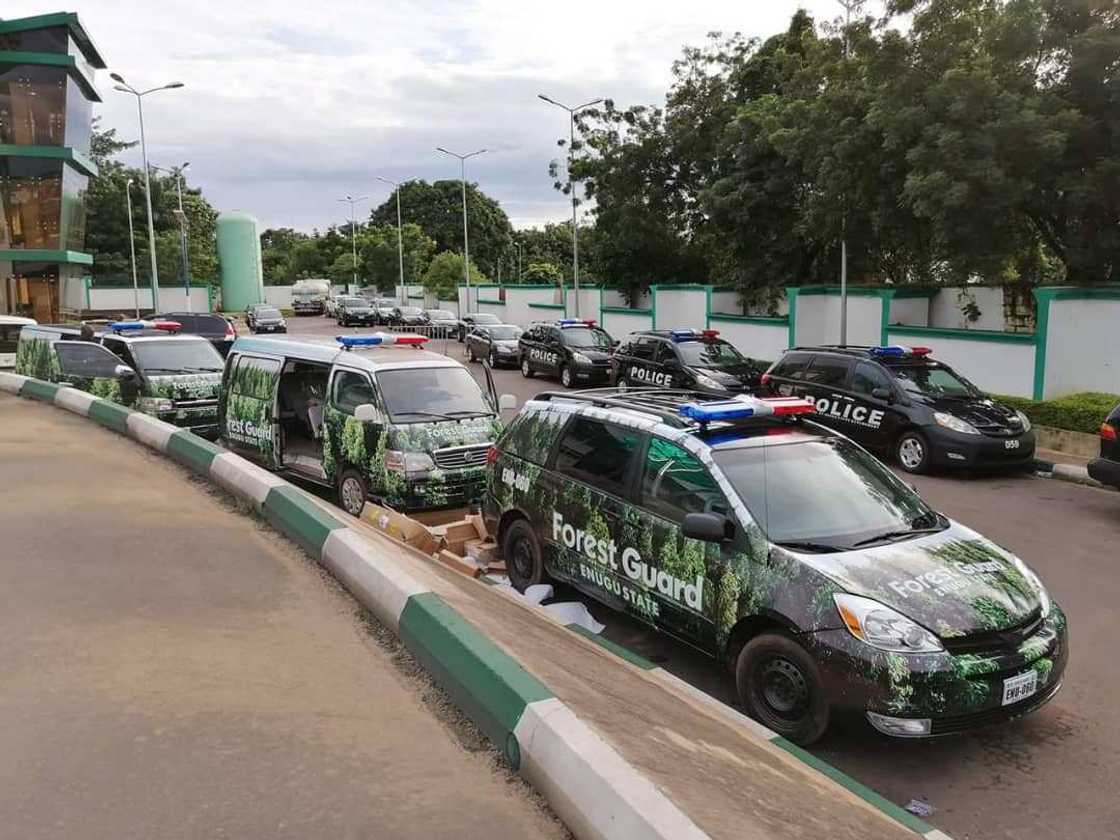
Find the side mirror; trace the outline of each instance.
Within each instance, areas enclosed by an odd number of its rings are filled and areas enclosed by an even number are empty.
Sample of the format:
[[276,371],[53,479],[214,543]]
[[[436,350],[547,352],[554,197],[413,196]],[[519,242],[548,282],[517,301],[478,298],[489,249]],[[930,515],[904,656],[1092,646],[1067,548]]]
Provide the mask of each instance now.
[[499,411],[514,410],[518,407],[518,400],[516,396],[512,394],[507,393],[499,396],[498,403]]
[[616,348],[620,346],[621,342],[620,340],[613,340],[611,345],[612,349]]
[[377,409],[374,405],[366,403],[357,406],[354,411],[354,418],[360,422],[375,422],[380,419],[380,415]]
[[136,377],[136,373],[134,369],[124,364],[117,364],[114,369],[114,375],[117,379],[126,381],[134,379]]
[[872,390],[871,395],[873,398],[890,402],[892,399],[892,393],[888,388],[879,387]]
[[713,513],[690,513],[685,516],[681,526],[681,530],[684,537],[703,541],[720,543],[731,539],[734,534],[734,525],[727,517]]

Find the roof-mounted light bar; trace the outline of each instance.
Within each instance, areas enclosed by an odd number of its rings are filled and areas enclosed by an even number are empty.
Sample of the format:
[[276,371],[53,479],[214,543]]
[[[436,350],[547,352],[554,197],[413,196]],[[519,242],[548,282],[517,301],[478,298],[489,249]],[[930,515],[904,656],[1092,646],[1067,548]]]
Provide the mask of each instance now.
[[872,357],[879,358],[899,358],[907,356],[926,356],[932,353],[931,348],[925,347],[909,347],[897,345],[885,346],[871,347],[868,352]]
[[709,329],[699,330],[689,328],[687,329],[678,329],[669,331],[671,339],[675,342],[694,340],[709,340],[718,338],[721,331]]
[[430,339],[426,336],[410,334],[392,334],[379,332],[365,335],[339,335],[335,337],[344,350],[348,350],[358,347],[372,347],[384,345],[402,345],[421,346]]
[[680,415],[704,425],[710,422],[742,420],[774,416],[792,416],[812,413],[816,411],[815,404],[809,400],[797,397],[760,398],[747,395],[741,395],[732,399],[699,403],[683,403],[679,408]]
[[562,319],[556,322],[561,328],[576,327],[595,327],[597,323],[594,319]]
[[182,329],[182,325],[178,322],[166,320],[134,320],[130,321],[123,321],[111,322],[107,325],[110,330],[120,333],[148,329],[153,329],[171,332],[177,332]]

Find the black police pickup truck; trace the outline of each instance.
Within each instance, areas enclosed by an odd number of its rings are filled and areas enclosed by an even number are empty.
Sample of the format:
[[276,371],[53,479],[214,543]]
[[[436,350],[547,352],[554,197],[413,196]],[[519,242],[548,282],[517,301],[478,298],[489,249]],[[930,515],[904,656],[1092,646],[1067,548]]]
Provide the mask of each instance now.
[[564,387],[571,388],[578,384],[608,384],[611,377],[610,357],[613,347],[611,336],[592,320],[564,319],[551,323],[532,324],[522,335],[519,341],[520,367],[523,377],[530,378],[539,373],[544,375],[558,378]]
[[817,405],[816,421],[842,432],[868,448],[893,457],[904,471],[921,474],[935,467],[987,468],[1026,466],[1033,460],[1036,440],[1027,416],[990,398],[948,366],[931,358],[929,348],[892,346],[870,347],[823,347],[790,349],[762,378],[762,393],[808,397]]
[[719,338],[719,332],[714,330],[678,329],[636,332],[623,341],[614,353],[612,361],[615,384],[630,386],[648,386],[677,389],[681,388],[719,395],[754,391],[760,382],[760,371],[730,343]]

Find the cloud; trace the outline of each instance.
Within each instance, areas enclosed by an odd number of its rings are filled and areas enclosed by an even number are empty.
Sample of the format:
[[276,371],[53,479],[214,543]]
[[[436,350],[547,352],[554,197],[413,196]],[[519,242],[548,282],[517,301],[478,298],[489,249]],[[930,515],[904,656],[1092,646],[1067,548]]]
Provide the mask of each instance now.
[[[73,5],[112,68],[143,87],[181,79],[187,87],[145,98],[145,118],[151,162],[191,161],[190,177],[220,210],[247,210],[269,226],[322,227],[344,220],[345,210],[336,197],[354,191],[385,201],[390,189],[374,178],[458,178],[458,163],[433,151],[438,144],[458,151],[486,147],[492,151],[468,162],[468,178],[499,200],[517,226],[565,219],[571,209],[547,175],[549,161],[563,154],[554,141],[567,133],[567,115],[535,98],[538,91],[573,104],[603,95],[623,104],[661,101],[671,79],[671,64],[685,44],[699,44],[712,29],[766,36],[784,29],[800,4],[821,20],[837,15],[836,0],[703,0],[686,6],[654,0],[570,0],[563,4],[533,0],[386,3],[357,1],[233,3],[228,0],[77,0]],[[137,136],[135,103],[102,78],[102,123],[129,139]],[[4,15],[12,17],[42,13],[40,0],[6,0]],[[127,153],[130,164],[139,162],[139,150]]]

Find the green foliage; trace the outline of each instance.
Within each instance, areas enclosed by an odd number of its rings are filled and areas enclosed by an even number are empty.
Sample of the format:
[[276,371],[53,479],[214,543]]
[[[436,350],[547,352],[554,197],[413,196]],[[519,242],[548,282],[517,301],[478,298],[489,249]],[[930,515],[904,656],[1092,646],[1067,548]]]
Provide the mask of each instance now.
[[[457,286],[464,281],[463,257],[459,254],[445,251],[432,258],[423,278],[423,284],[426,291],[433,293],[440,299],[454,299],[457,295]],[[478,269],[472,259],[469,270],[471,285],[490,282]]]
[[[360,268],[360,275],[367,284],[373,285],[383,292],[392,293],[399,282],[401,256],[398,252],[398,232],[395,225],[368,226],[358,237]],[[401,237],[403,248],[403,264],[405,283],[413,284],[421,281],[435,252],[436,242],[418,225],[411,222],[402,226]]]
[[564,279],[563,273],[556,265],[546,262],[533,262],[523,269],[522,284],[541,284],[560,285]]
[[1120,403],[1120,395],[1097,392],[1085,392],[1043,401],[1036,401],[1018,397],[1002,396],[994,397],[999,401],[1024,412],[1034,424],[1096,435],[1101,424],[1114,407]]

